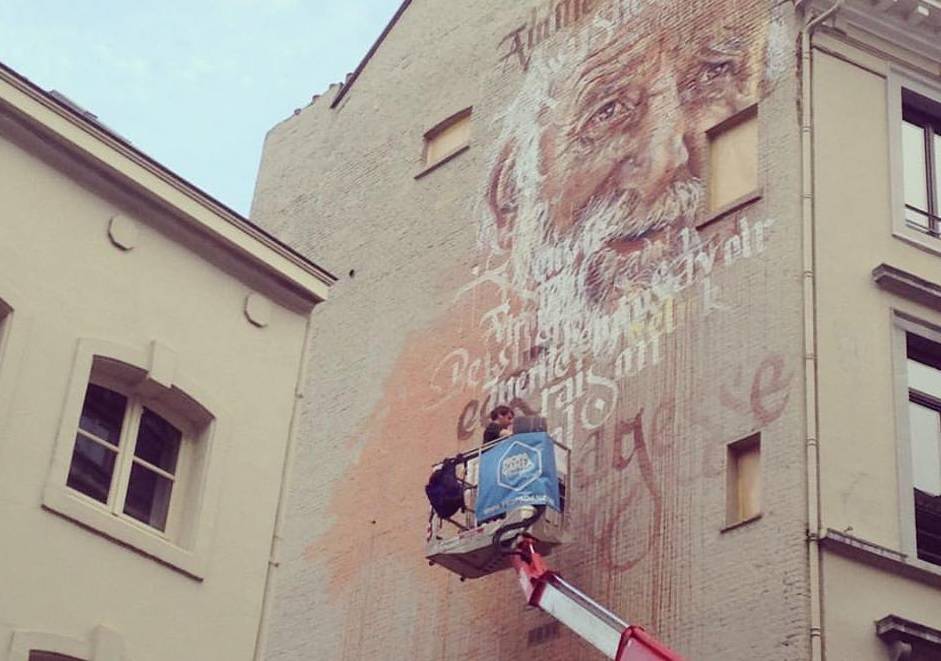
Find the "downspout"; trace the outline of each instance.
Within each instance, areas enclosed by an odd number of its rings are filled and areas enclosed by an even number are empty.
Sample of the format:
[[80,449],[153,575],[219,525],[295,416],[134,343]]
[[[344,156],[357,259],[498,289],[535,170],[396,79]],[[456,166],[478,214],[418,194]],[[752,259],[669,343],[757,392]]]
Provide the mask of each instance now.
[[296,440],[307,375],[308,351],[312,328],[312,312],[307,317],[301,356],[299,362],[294,389],[294,400],[288,432],[288,437],[282,469],[276,514],[266,572],[262,606],[257,630],[253,660],[261,661],[268,633],[275,570],[280,564],[282,532],[287,504],[288,482],[293,470]]
[[[844,0],[837,0],[826,11],[806,21],[801,33],[801,160],[802,176],[801,187],[803,298],[803,317],[805,417],[805,439],[807,474],[807,499],[810,612],[810,627],[811,661],[824,661],[823,637],[820,541],[821,537],[819,433],[818,418],[817,377],[816,315],[814,187],[812,57],[811,50],[813,30],[838,11]],[[801,9],[808,2],[795,2],[795,9]]]

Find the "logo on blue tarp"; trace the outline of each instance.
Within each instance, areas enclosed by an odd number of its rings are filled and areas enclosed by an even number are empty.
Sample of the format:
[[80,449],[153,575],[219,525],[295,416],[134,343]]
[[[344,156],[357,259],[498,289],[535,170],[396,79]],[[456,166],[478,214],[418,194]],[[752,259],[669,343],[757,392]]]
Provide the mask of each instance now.
[[542,459],[539,447],[533,447],[520,441],[513,441],[503,454],[499,462],[498,481],[499,486],[514,491],[518,491],[525,488],[542,475]]
[[481,457],[477,502],[475,511],[479,523],[523,506],[546,505],[560,511],[558,483],[553,442],[544,431],[511,436],[487,450]]

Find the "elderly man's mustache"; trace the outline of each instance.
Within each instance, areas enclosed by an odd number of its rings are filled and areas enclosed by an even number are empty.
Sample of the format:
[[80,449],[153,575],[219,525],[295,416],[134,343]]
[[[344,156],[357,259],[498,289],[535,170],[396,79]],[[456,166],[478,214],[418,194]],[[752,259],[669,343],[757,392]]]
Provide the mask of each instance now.
[[641,239],[653,232],[661,230],[678,222],[692,221],[703,197],[704,186],[699,179],[690,178],[672,182],[656,200],[653,204],[645,205],[639,192],[635,189],[619,190],[606,196],[602,199],[592,199],[579,214],[579,223],[589,219],[605,218],[613,236],[608,238],[629,241]]
[[[606,217],[610,232],[607,244],[590,257],[581,267],[581,280],[587,301],[596,304],[611,300],[626,289],[649,284],[653,272],[660,264],[659,260],[643,259],[645,251],[642,247],[635,247],[633,257],[625,256],[624,251],[618,249],[619,244],[642,242],[657,232],[671,226],[689,224],[693,219],[702,199],[704,187],[699,179],[687,179],[672,183],[654,203],[644,209],[639,203],[639,196],[633,192],[625,192],[618,195],[602,209],[597,209],[595,213]],[[592,218],[597,223],[599,215]]]

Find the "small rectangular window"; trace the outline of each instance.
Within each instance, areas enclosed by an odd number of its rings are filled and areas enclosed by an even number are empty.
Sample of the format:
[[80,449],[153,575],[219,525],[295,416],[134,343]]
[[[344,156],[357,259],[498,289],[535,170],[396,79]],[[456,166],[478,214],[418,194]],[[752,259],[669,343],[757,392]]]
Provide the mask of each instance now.
[[761,470],[760,461],[760,433],[728,445],[727,470],[727,525],[734,525],[757,517],[760,513]]
[[752,107],[708,131],[709,153],[709,211],[714,212],[729,206],[758,191],[758,132],[757,109]]
[[467,108],[452,116],[437,125],[425,134],[425,145],[424,160],[426,168],[435,165],[460,151],[469,145],[471,122],[471,108]]
[[941,566],[941,345],[914,334],[907,334],[907,362],[912,483],[915,517],[916,546],[918,558]]

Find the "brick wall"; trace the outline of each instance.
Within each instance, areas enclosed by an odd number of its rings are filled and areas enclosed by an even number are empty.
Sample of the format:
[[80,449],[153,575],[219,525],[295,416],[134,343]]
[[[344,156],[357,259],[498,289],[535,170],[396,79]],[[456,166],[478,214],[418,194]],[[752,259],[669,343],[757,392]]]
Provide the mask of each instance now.
[[[465,583],[422,558],[427,509],[422,488],[434,461],[478,443],[486,412],[504,401],[546,415],[557,439],[573,446],[576,484],[572,499],[573,541],[551,557],[555,569],[630,621],[642,624],[690,659],[796,659],[808,656],[801,373],[799,171],[793,18],[785,4],[754,0],[716,2],[600,0],[450,3],[415,0],[335,109],[335,87],[268,133],[251,216],[342,277],[329,304],[317,309],[308,398],[292,483],[284,550],[265,650],[267,659],[515,659],[534,652],[541,659],[595,658],[598,654],[538,612],[526,609],[509,572]],[[704,192],[709,175],[706,130],[758,103],[760,198],[709,222]],[[756,432],[762,433],[762,518],[726,532],[726,444]],[[423,135],[441,120],[473,105],[471,149],[421,177]]]

